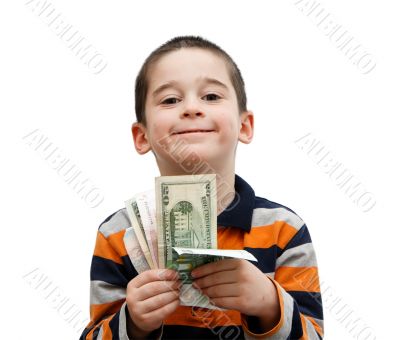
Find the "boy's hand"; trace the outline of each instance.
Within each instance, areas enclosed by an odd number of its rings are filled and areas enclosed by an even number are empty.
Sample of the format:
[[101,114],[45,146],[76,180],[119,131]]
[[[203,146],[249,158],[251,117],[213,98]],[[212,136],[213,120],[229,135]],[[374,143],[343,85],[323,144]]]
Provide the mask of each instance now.
[[168,269],[155,269],[148,270],[138,275],[128,283],[127,287],[126,300],[130,318],[134,324],[129,324],[129,316],[128,319],[128,325],[129,333],[135,333],[136,337],[144,336],[162,325],[164,319],[176,310],[179,305],[179,292],[181,284],[179,280],[179,275],[176,271]]
[[206,264],[199,267],[192,271],[191,274],[195,279],[193,283],[194,288],[198,288],[214,302],[216,306],[237,310],[248,316],[255,316],[259,318],[261,326],[265,331],[272,329],[274,325],[278,323],[280,316],[280,310],[278,297],[276,289],[271,280],[255,266],[246,260],[240,259],[226,259]]

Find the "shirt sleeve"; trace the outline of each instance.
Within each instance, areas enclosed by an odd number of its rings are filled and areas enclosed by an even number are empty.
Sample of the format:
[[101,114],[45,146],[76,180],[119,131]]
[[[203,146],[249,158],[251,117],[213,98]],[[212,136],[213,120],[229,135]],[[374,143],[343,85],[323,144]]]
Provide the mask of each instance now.
[[289,242],[278,257],[276,262],[274,278],[270,278],[276,287],[278,295],[281,314],[279,323],[272,329],[266,333],[258,333],[254,332],[254,327],[250,327],[246,318],[242,318],[242,323],[246,340],[255,339],[323,339],[323,313],[317,263],[315,253],[307,226],[304,224]]
[[[93,340],[113,340],[118,339],[125,340],[129,340],[127,333],[127,317],[129,317],[126,304],[126,288],[129,281],[138,274],[137,273],[123,248],[122,240],[125,230],[121,230],[118,234],[106,235],[99,229],[97,235],[94,253],[92,258],[90,274],[90,321],[81,334],[80,340],[84,340],[88,339]],[[162,335],[162,326],[151,334],[151,339],[160,339]]]

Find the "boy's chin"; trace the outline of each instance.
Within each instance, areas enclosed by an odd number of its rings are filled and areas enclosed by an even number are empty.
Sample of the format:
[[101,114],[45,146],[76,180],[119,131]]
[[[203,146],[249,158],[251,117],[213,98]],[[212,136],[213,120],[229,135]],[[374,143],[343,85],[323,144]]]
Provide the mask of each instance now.
[[215,173],[219,167],[218,164],[221,164],[227,156],[214,152],[217,150],[210,148],[202,148],[190,147],[185,150],[185,152],[175,153],[170,159],[171,162],[175,163],[175,165],[180,167],[184,173],[190,174],[199,173]]

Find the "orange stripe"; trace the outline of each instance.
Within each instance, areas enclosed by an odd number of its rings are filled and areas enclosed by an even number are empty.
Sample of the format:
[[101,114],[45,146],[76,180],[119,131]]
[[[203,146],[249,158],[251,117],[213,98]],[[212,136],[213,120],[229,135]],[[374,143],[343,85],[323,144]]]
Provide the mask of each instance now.
[[306,321],[303,315],[301,314],[300,313],[302,328],[303,332],[303,336],[299,339],[302,340],[308,340],[309,338],[307,331],[307,328]]
[[283,221],[277,221],[271,225],[263,226],[253,227],[249,233],[244,235],[244,243],[246,247],[257,248],[268,248],[274,245],[278,246],[282,249],[286,247],[286,246],[296,233],[297,229]]
[[119,311],[122,305],[125,301],[125,299],[122,299],[108,303],[100,304],[94,304],[90,305],[90,317],[92,321],[95,321],[102,317],[102,316],[107,315],[113,314]]
[[195,327],[208,328],[213,328],[218,326],[239,325],[241,324],[241,319],[240,312],[235,310],[226,310],[228,311],[215,310],[204,308],[185,306],[178,306],[178,308],[164,320],[164,325],[182,325]]
[[320,292],[320,288],[317,267],[285,267],[281,266],[283,267],[278,267],[275,273],[275,279],[285,290],[292,291],[319,292]]
[[114,249],[118,254],[120,257],[128,255],[124,244],[123,238],[125,234],[126,229],[124,229],[119,232],[115,233],[111,235],[107,238],[110,243]]
[[120,264],[123,264],[122,260],[118,254],[108,241],[101,232],[98,232],[97,235],[96,243],[94,252],[94,256],[97,256],[105,258],[113,261]]
[[109,325],[110,322],[112,317],[108,317],[103,324],[103,332],[102,339],[106,340],[110,340],[114,337],[113,336],[111,329]]
[[228,228],[217,229],[217,235],[218,249],[243,249],[243,236],[244,232],[242,229],[238,228],[233,228],[228,227]]
[[93,334],[96,329],[100,329],[102,325],[105,320],[103,320],[99,322],[94,328],[90,330],[88,334],[86,335],[86,339],[89,340],[93,340]]
[[93,333],[96,328],[95,326],[91,331],[87,334],[85,339],[90,340],[94,339],[93,338]]

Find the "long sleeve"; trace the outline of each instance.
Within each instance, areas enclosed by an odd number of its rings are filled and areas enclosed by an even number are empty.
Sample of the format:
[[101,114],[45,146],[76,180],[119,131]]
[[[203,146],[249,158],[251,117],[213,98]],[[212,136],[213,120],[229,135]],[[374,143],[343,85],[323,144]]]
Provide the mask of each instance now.
[[102,232],[99,230],[97,236],[96,243],[91,265],[90,278],[90,321],[81,335],[80,339],[110,339],[114,338],[121,339],[128,339],[126,332],[126,304],[125,300],[126,294],[126,288],[128,281],[128,274],[120,255],[116,251]]
[[[126,288],[129,281],[138,275],[126,251],[123,239],[126,229],[130,226],[128,218],[123,210],[119,210],[108,218],[100,225],[97,235],[94,252],[91,263],[90,278],[90,321],[81,335],[80,340],[110,340],[115,339],[128,340],[126,325],[126,317],[129,317],[126,304]],[[155,337],[158,338],[161,334]]]
[[[261,334],[251,332],[246,319],[243,319],[243,327],[246,339],[322,339],[323,335],[323,317],[322,300],[320,292],[318,270],[316,258],[310,235],[307,227],[304,223],[302,225],[282,250],[281,254],[277,258],[273,277],[268,277],[274,283],[278,293],[281,315],[279,323],[273,329],[266,333]],[[281,231],[283,235],[287,234],[286,230],[293,227],[287,224]]]

